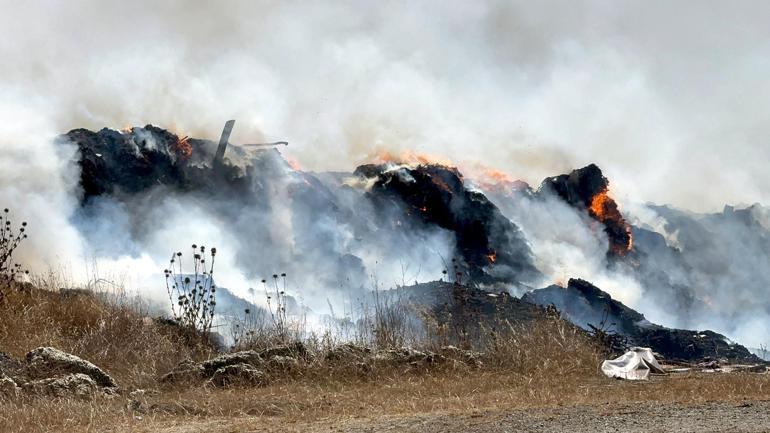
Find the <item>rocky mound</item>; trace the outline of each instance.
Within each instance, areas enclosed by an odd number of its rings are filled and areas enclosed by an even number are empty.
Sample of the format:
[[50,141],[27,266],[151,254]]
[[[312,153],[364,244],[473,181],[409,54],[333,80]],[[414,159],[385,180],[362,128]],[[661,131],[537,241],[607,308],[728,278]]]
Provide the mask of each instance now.
[[23,395],[28,395],[54,397],[66,397],[89,398],[98,393],[113,394],[117,389],[117,384],[111,376],[95,365],[78,357],[51,347],[40,347],[29,352],[26,356],[24,361],[18,361],[0,352],[0,397],[13,398]]
[[368,373],[380,368],[422,368],[444,366],[459,366],[474,367],[480,365],[480,353],[445,345],[436,351],[421,351],[406,347],[376,350],[353,343],[346,343],[329,349],[322,354],[309,352],[302,343],[296,342],[288,345],[278,346],[262,350],[248,350],[224,354],[199,363],[188,361],[182,362],[173,370],[160,378],[160,382],[167,386],[183,384],[190,385],[205,385],[217,387],[254,387],[265,386],[274,378],[289,375],[302,374],[302,369],[324,362],[330,368],[338,370],[354,370],[360,373]]

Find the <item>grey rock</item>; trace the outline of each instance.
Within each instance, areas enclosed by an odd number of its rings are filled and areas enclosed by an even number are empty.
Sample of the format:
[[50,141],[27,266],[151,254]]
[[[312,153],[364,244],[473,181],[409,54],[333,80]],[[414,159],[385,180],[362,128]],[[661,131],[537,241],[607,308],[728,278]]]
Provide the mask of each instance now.
[[237,386],[264,386],[267,382],[266,377],[263,372],[248,364],[242,363],[241,364],[227,365],[217,370],[212,376],[209,381],[212,385],[220,387]]
[[368,358],[371,354],[371,349],[365,346],[359,345],[352,343],[346,343],[333,348],[328,351],[325,357],[327,362],[361,362]]
[[16,397],[21,393],[21,389],[16,382],[12,379],[8,377],[2,377],[0,380],[0,399],[11,399]]
[[273,372],[290,372],[299,370],[300,365],[299,361],[295,358],[287,356],[275,356],[270,358],[265,365],[265,368]]
[[203,370],[203,376],[210,377],[219,370],[224,367],[240,364],[245,364],[257,367],[262,364],[262,358],[259,352],[253,351],[243,351],[234,353],[222,355],[204,362],[200,364]]
[[291,357],[300,359],[304,359],[308,357],[309,353],[305,345],[301,342],[298,341],[291,344],[277,346],[269,349],[263,350],[260,354],[262,358],[268,360],[276,356]]
[[399,349],[390,349],[381,351],[376,354],[374,358],[375,362],[385,363],[408,364],[418,365],[421,364],[434,364],[443,361],[443,356],[430,352],[425,352],[409,348],[401,348]]
[[88,375],[81,373],[74,373],[62,377],[42,379],[29,382],[23,385],[22,389],[27,393],[35,395],[42,396],[61,398],[73,397],[86,398],[92,397],[99,389],[96,381]]
[[90,362],[52,347],[41,347],[31,351],[26,355],[27,365],[27,372],[30,378],[35,379],[43,379],[63,375],[69,375],[68,377],[78,374],[82,374],[89,377],[99,386],[113,388],[118,386],[113,378],[101,369]]
[[171,371],[162,376],[159,381],[162,383],[169,384],[187,383],[201,381],[204,377],[204,369],[201,365],[189,360],[187,360],[180,363]]
[[0,377],[6,376],[11,377],[17,378],[25,375],[24,371],[24,367],[23,363],[0,351]]

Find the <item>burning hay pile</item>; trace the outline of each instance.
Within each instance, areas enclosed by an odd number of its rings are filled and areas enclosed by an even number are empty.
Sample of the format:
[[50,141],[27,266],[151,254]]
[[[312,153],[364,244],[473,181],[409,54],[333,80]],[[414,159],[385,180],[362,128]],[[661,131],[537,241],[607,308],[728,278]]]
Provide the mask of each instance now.
[[422,165],[412,167],[385,165],[361,165],[354,173],[374,182],[367,194],[379,209],[397,208],[403,211],[395,221],[384,221],[385,224],[410,226],[415,224],[434,225],[454,233],[457,253],[465,270],[451,269],[453,275],[467,275],[470,281],[480,284],[492,284],[496,282],[512,283],[519,281],[529,281],[540,275],[532,262],[531,252],[519,228],[502,214],[497,207],[482,194],[468,189],[465,185],[462,176],[457,169],[438,165]]
[[131,195],[145,192],[160,184],[182,191],[213,191],[219,188],[226,191],[242,185],[243,174],[231,165],[220,167],[214,171],[212,162],[215,156],[216,144],[212,141],[181,137],[167,130],[150,125],[117,131],[106,128],[96,132],[84,129],[73,130],[57,139],[63,145],[76,142],[79,155],[80,179],[84,200],[105,195]]
[[[633,226],[610,195],[608,180],[595,164],[565,174],[546,178],[535,192],[521,181],[489,186],[489,196],[478,189],[456,168],[424,161],[414,164],[392,162],[362,165],[352,173],[308,173],[291,167],[276,149],[231,147],[224,153],[225,134],[220,142],[183,137],[150,125],[121,131],[72,130],[58,140],[64,145],[74,144],[79,152],[83,228],[105,224],[105,209],[119,208],[131,237],[129,251],[140,251],[153,235],[141,222],[167,202],[192,203],[236,235],[234,265],[254,280],[273,273],[276,268],[288,270],[309,299],[318,300],[306,310],[325,309],[330,297],[358,296],[391,255],[401,262],[398,283],[414,302],[435,311],[454,305],[460,292],[485,317],[497,316],[513,321],[545,314],[545,309],[524,307],[528,303],[555,307],[580,328],[619,336],[611,344],[649,346],[667,358],[690,361],[721,357],[732,361],[758,361],[743,346],[732,344],[722,334],[671,329],[648,322],[643,315],[618,302],[588,282],[574,279],[564,288],[552,286],[532,291],[548,278],[528,236],[529,227],[513,221],[506,209],[525,209],[541,202],[542,209],[573,213],[579,228],[606,240],[606,271],[628,275],[662,300],[661,308],[678,308],[683,311],[702,312],[707,299],[696,292],[694,281],[679,277],[692,268],[684,252],[669,245],[667,238],[645,226]],[[444,282],[408,286],[419,278]],[[509,294],[525,294],[521,302]],[[453,292],[454,302],[442,298]],[[658,266],[665,257],[667,268]],[[111,245],[119,251],[125,245]]]
[[574,170],[570,173],[544,179],[537,194],[555,194],[570,205],[587,212],[594,219],[603,225],[603,229],[609,240],[608,255],[622,257],[631,251],[633,247],[633,241],[631,227],[626,221],[618,209],[617,203],[608,195],[609,189],[609,182],[596,164],[591,164],[583,168]]

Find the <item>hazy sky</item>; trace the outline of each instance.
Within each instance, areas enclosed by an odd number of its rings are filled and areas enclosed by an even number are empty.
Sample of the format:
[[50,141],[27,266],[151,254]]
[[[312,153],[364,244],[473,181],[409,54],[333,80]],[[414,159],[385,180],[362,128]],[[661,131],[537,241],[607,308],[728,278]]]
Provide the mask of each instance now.
[[[0,168],[19,167],[23,150],[34,156],[44,152],[45,138],[76,127],[102,128],[151,123],[191,135],[217,137],[225,120],[237,118],[233,142],[284,139],[291,142],[288,152],[308,169],[350,169],[382,150],[412,150],[464,163],[479,162],[532,182],[593,161],[601,165],[619,198],[670,203],[698,210],[719,210],[725,202],[770,202],[770,145],[770,2],[650,1],[552,2],[442,1],[432,2],[148,1],[0,1],[0,60],[0,147]],[[24,179],[5,174],[2,182]]]

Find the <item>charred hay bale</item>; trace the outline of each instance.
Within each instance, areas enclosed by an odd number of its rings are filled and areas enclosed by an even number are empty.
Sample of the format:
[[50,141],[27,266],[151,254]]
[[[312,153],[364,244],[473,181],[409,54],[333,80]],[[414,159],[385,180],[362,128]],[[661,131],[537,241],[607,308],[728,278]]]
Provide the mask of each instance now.
[[585,167],[571,171],[569,174],[564,174],[547,178],[543,180],[539,188],[539,193],[554,193],[570,205],[582,208],[584,209],[590,207],[592,201],[595,196],[608,189],[609,185],[609,181],[603,174],[600,168],[596,164],[591,164]]
[[31,381],[22,385],[23,391],[28,394],[45,397],[66,398],[74,397],[79,398],[90,398],[99,391],[99,387],[97,383],[91,376],[81,373],[75,373],[59,377],[49,378]]
[[257,367],[261,366],[263,362],[263,358],[260,353],[252,350],[247,351],[243,351],[222,355],[212,359],[203,362],[199,365],[202,367],[203,375],[210,378],[215,372],[224,367],[240,364],[245,364]]
[[199,382],[205,378],[204,373],[204,369],[201,365],[190,360],[185,360],[180,363],[173,369],[169,372],[163,375],[159,380],[161,383],[168,384],[195,383]]
[[267,379],[265,373],[249,364],[243,363],[224,366],[216,370],[209,380],[210,385],[219,387],[242,386],[263,386],[267,384]]
[[[525,281],[538,278],[540,273],[535,266],[531,250],[519,227],[503,215],[499,208],[483,194],[466,186],[461,173],[455,168],[434,164],[424,164],[414,167],[400,167],[396,169],[384,164],[370,164],[360,166],[355,170],[354,175],[373,181],[367,196],[376,208],[391,209],[403,209],[403,216],[398,218],[399,224],[434,225],[454,234],[457,254],[461,256],[464,266],[474,282],[483,284],[508,283],[512,281]],[[381,224],[390,224],[387,220]]]
[[587,211],[591,217],[604,225],[604,230],[609,239],[609,254],[622,256],[629,252],[633,245],[631,234],[631,227],[620,212],[616,202],[606,194],[609,188],[609,181],[602,173],[601,169],[593,163],[587,166],[562,175],[546,178],[541,185],[537,195],[553,193],[570,205],[579,209]]
[[84,374],[92,379],[96,385],[102,387],[115,388],[117,385],[113,378],[97,366],[76,356],[51,347],[40,347],[29,352],[26,356],[27,365],[26,371],[30,378],[35,379],[45,379],[57,376],[64,375]]

